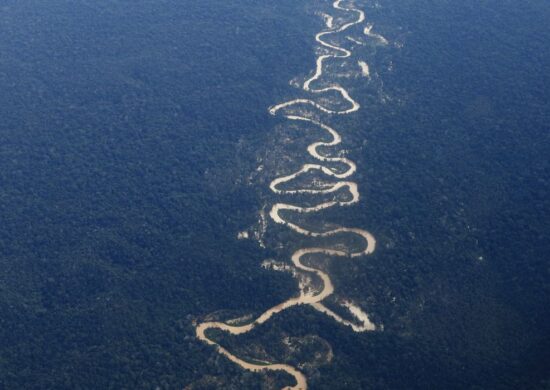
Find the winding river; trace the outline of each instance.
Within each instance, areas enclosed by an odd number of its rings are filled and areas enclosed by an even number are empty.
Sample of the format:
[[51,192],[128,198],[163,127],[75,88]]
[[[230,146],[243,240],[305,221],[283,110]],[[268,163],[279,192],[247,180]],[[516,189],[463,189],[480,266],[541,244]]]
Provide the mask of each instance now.
[[[310,99],[297,99],[278,104],[269,109],[270,114],[284,116],[287,120],[312,125],[326,132],[331,140],[314,142],[307,147],[307,151],[318,163],[304,165],[297,171],[289,175],[274,179],[270,184],[270,188],[273,193],[282,195],[303,194],[335,194],[344,190],[351,195],[342,200],[334,199],[306,207],[284,203],[275,203],[269,213],[271,220],[305,236],[322,238],[343,234],[354,235],[360,238],[363,244],[360,248],[346,249],[326,247],[311,247],[301,248],[292,254],[291,261],[297,271],[315,275],[321,280],[321,289],[312,293],[301,288],[298,296],[289,299],[267,310],[253,321],[243,325],[235,325],[222,322],[206,322],[198,324],[196,328],[196,335],[199,340],[216,347],[218,352],[244,369],[255,372],[266,371],[283,371],[292,376],[296,385],[284,388],[290,390],[307,390],[307,377],[295,367],[285,364],[245,360],[235,355],[211,339],[206,332],[211,329],[218,329],[234,335],[244,334],[267,321],[276,314],[296,305],[308,305],[358,332],[375,330],[375,326],[358,306],[348,301],[341,303],[357,321],[357,323],[346,320],[323,304],[324,300],[333,294],[334,288],[329,275],[325,272],[310,265],[303,264],[305,259],[318,255],[334,257],[355,258],[370,254],[375,250],[376,240],[368,231],[357,228],[340,227],[329,230],[311,231],[290,220],[284,216],[292,213],[305,214],[313,213],[337,206],[347,206],[357,203],[360,197],[357,184],[349,179],[356,171],[356,163],[345,157],[333,157],[326,155],[321,151],[341,144],[341,135],[334,129],[321,121],[295,113],[302,107],[307,106],[324,114],[343,115],[352,113],[360,109],[360,105],[349,95],[348,91],[338,84],[332,84],[327,87],[315,88],[315,84],[323,75],[326,61],[351,57],[351,51],[326,41],[325,38],[332,34],[340,33],[365,21],[365,12],[350,6],[342,6],[343,0],[336,0],[332,5],[334,9],[354,15],[353,20],[337,27],[335,19],[329,15],[324,15],[327,29],[317,34],[314,39],[325,49],[326,54],[321,54],[316,61],[316,67],[314,75],[305,81],[302,87],[304,91],[314,94],[324,94],[328,92],[334,92],[340,95],[345,105],[343,109],[337,109],[320,104]],[[317,188],[281,189],[286,184],[309,172],[317,172],[338,181],[331,183],[325,183]],[[368,25],[364,30],[364,34],[382,41],[384,38],[371,32],[372,25]],[[368,65],[363,62],[362,68],[368,72]]]

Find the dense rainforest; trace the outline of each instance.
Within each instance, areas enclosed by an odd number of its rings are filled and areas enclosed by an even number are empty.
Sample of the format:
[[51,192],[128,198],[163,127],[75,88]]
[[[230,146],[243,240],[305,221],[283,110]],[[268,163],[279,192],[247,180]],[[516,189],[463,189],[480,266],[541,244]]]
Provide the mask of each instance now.
[[[4,0],[0,8],[0,388],[11,389],[267,389],[290,384],[284,374],[255,374],[241,370],[195,338],[195,323],[209,316],[225,319],[262,311],[296,293],[296,282],[289,275],[262,269],[262,260],[281,255],[271,244],[282,239],[292,248],[300,244],[296,236],[268,224],[265,249],[253,240],[237,240],[237,234],[258,222],[258,212],[273,199],[267,190],[269,170],[261,177],[256,168],[280,150],[282,121],[267,114],[268,106],[302,94],[288,82],[298,75],[307,76],[315,66],[315,34],[326,27],[317,12],[330,12],[330,1],[112,0],[105,2],[57,0]],[[371,80],[350,79],[347,86],[363,107],[359,113],[336,120],[349,155],[359,166],[356,178],[364,196],[359,205],[326,213],[326,220],[370,230],[378,240],[377,251],[367,259],[328,263],[337,289],[357,301],[384,330],[357,334],[306,307],[289,310],[247,336],[218,338],[249,356],[266,354],[296,363],[330,347],[331,362],[311,362],[311,389],[545,389],[550,387],[550,88],[550,4],[542,0],[357,1],[375,28],[391,42],[385,47],[366,45],[355,53],[370,64]],[[310,341],[289,357],[281,343],[281,334]]]

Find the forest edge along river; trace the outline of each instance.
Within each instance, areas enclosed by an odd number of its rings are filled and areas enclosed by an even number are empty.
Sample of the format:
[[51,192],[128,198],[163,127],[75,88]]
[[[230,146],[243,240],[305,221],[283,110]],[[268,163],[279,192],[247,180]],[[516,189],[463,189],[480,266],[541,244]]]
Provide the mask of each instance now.
[[[306,376],[296,368],[290,365],[266,362],[251,362],[238,357],[208,337],[207,333],[208,329],[218,329],[234,335],[244,334],[267,321],[274,315],[294,306],[307,304],[357,332],[376,330],[375,326],[358,306],[347,300],[342,304],[360,324],[351,323],[324,305],[322,301],[334,293],[334,287],[329,275],[322,270],[306,265],[302,261],[304,257],[314,255],[324,255],[334,257],[355,258],[373,253],[376,245],[376,239],[367,231],[362,229],[341,227],[325,231],[311,231],[285,219],[284,212],[291,212],[303,214],[316,212],[336,206],[347,206],[357,203],[360,198],[357,184],[353,181],[343,180],[318,188],[296,189],[279,189],[280,185],[291,181],[308,172],[318,171],[334,179],[345,179],[353,175],[357,168],[354,162],[344,157],[330,157],[322,154],[317,149],[338,146],[342,140],[338,132],[331,127],[310,117],[290,113],[282,115],[288,120],[307,123],[326,131],[333,139],[327,142],[320,141],[310,144],[307,148],[308,154],[322,163],[335,163],[348,167],[342,171],[319,164],[305,164],[295,173],[274,179],[269,186],[273,193],[282,195],[303,194],[330,194],[346,188],[352,198],[343,200],[332,200],[308,207],[297,206],[285,203],[277,203],[273,205],[269,214],[273,222],[283,225],[300,234],[311,237],[326,237],[342,234],[352,234],[360,237],[364,243],[364,248],[356,251],[318,247],[302,248],[294,252],[290,259],[297,270],[316,275],[321,281],[322,288],[319,292],[307,293],[301,287],[299,296],[291,298],[267,310],[252,322],[242,325],[232,325],[221,322],[206,322],[198,324],[196,328],[196,335],[199,340],[216,347],[218,353],[224,356],[244,369],[254,372],[267,371],[283,371],[293,377],[297,384],[284,388],[288,390],[306,390],[308,386]],[[333,91],[340,95],[349,107],[341,110],[327,107],[309,99],[296,99],[273,106],[269,110],[270,114],[275,115],[284,110],[303,105],[310,106],[326,114],[346,115],[359,110],[360,106],[340,84],[332,84],[327,87],[316,89],[311,86],[324,75],[324,62],[330,59],[343,59],[351,56],[351,51],[328,42],[322,39],[328,35],[340,33],[365,21],[365,13],[361,10],[351,7],[342,6],[343,0],[337,0],[332,5],[334,9],[357,15],[354,21],[344,23],[339,27],[334,26],[336,22],[333,16],[324,14],[327,30],[316,34],[315,41],[330,52],[317,57],[315,74],[305,81],[302,87],[304,91],[316,94],[321,94]],[[387,40],[380,35],[372,33],[372,24],[364,28],[364,34],[378,41],[382,44],[387,44]],[[367,64],[362,61],[361,66],[364,74]]]

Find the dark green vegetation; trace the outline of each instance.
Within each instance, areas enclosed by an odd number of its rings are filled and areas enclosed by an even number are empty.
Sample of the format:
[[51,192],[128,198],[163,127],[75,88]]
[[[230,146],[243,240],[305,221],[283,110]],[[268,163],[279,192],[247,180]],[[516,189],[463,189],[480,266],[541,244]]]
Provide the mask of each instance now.
[[[357,367],[372,365],[374,381],[381,387],[402,388],[405,382],[419,388],[546,388],[550,386],[550,203],[550,54],[548,47],[550,4],[538,1],[494,1],[430,2],[405,1],[370,14],[384,33],[405,43],[403,49],[390,55],[394,71],[381,74],[388,94],[396,100],[366,111],[361,136],[370,140],[359,166],[367,171],[367,202],[362,204],[381,245],[368,270],[367,284],[359,273],[352,281],[342,273],[342,281],[349,290],[358,289],[358,295],[376,297],[375,312],[379,312],[389,332],[372,343],[370,336],[359,346],[352,344],[356,357],[359,350],[370,350]],[[400,350],[391,358],[376,351],[387,342],[389,350]]]
[[[0,389],[181,388],[195,382],[198,388],[259,388],[264,381],[260,375],[245,373],[194,339],[192,321],[218,310],[231,310],[221,318],[260,311],[287,298],[296,285],[285,275],[261,270],[259,263],[273,254],[259,249],[252,241],[235,241],[236,233],[252,224],[262,204],[261,189],[246,184],[277,120],[268,117],[266,107],[294,93],[287,81],[314,68],[313,36],[323,25],[310,11],[329,7],[329,2],[289,1],[108,1],[7,1],[0,4],[0,383]],[[335,263],[332,270],[337,288],[366,307],[385,332],[357,335],[309,309],[293,309],[241,340],[229,340],[244,349],[256,338],[276,356],[281,333],[293,336],[319,335],[333,345],[334,362],[320,367],[310,386],[314,389],[481,389],[544,388],[549,386],[550,285],[549,266],[550,246],[549,33],[550,7],[545,1],[383,1],[380,8],[365,7],[370,21],[391,41],[404,43],[403,48],[364,49],[372,70],[379,73],[389,99],[382,101],[379,89],[353,79],[351,92],[364,105],[360,113],[338,120],[346,145],[359,168],[357,177],[365,200],[360,206],[327,214],[327,220],[371,230],[379,241],[377,252],[367,260]],[[272,374],[271,383],[284,383],[286,377]]]

